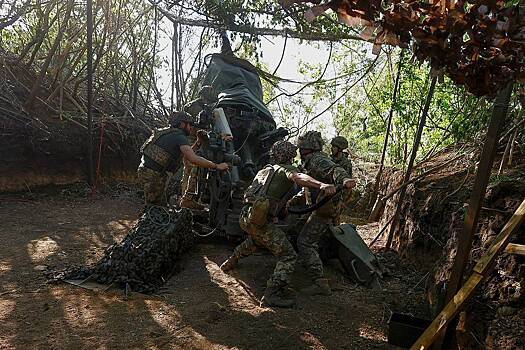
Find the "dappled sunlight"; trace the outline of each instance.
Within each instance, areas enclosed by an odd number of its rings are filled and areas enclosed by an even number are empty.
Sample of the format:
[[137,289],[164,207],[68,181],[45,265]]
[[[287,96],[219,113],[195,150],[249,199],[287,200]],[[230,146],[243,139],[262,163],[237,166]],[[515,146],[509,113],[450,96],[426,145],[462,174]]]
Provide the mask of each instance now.
[[133,226],[136,221],[137,220],[126,220],[120,219],[122,220],[116,220],[108,222],[106,226],[110,229],[113,230],[121,231],[128,230]]
[[60,300],[63,306],[64,319],[72,326],[76,328],[89,328],[98,324],[98,315],[93,304],[92,298],[81,295],[69,294],[71,295],[64,295]]
[[143,300],[146,306],[150,313],[151,318],[157,323],[160,327],[169,332],[173,332],[181,327],[181,317],[177,311],[172,307],[166,304],[165,302],[157,300]]
[[306,344],[311,349],[321,350],[325,350],[327,349],[317,337],[312,334],[308,332],[303,332],[300,336],[300,340]]
[[212,342],[200,333],[196,331],[190,326],[183,323],[180,315],[174,308],[173,306],[168,305],[162,301],[156,300],[143,300],[149,310],[151,318],[162,328],[168,333],[173,336],[173,343],[182,344],[190,342],[192,349],[231,349],[231,347]]
[[4,299],[0,299],[0,321],[5,321],[8,317],[14,310],[16,305],[16,301],[12,300]]
[[42,238],[30,241],[27,245],[27,251],[30,258],[33,263],[40,263],[50,256],[54,254],[59,250],[59,246],[57,242],[48,236],[47,236]]
[[383,331],[373,327],[368,324],[364,324],[359,327],[358,332],[359,336],[368,340],[371,340],[377,342],[385,342],[388,340],[387,339]]
[[223,272],[217,264],[204,256],[203,259],[207,270],[210,276],[212,282],[218,286],[227,294],[230,305],[233,309],[251,314],[251,315],[256,316],[266,312],[274,312],[272,309],[259,306],[259,300],[253,295],[233,277]]
[[10,262],[3,260],[5,261],[0,261],[0,276],[1,276],[7,273],[12,270],[12,265]]

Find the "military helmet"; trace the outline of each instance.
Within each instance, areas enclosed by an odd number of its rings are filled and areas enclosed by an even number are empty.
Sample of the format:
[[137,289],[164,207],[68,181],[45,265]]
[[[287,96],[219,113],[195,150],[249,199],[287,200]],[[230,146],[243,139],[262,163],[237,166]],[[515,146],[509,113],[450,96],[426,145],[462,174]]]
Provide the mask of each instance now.
[[181,111],[177,111],[177,112],[172,113],[171,121],[170,122],[171,126],[176,127],[178,127],[181,122],[185,122],[194,125],[196,121],[195,120],[191,115],[185,112]]
[[318,151],[322,150],[322,147],[324,142],[322,138],[321,133],[317,131],[308,131],[308,132],[298,138],[298,147],[301,149],[308,149],[316,151]]
[[331,141],[331,145],[334,146],[338,147],[339,149],[343,150],[348,148],[348,142],[346,138],[342,136],[335,136]]
[[204,102],[205,103],[211,103],[217,101],[217,94],[212,86],[208,85],[205,85],[200,88],[198,95]]
[[276,163],[283,163],[290,162],[296,156],[297,152],[297,147],[291,143],[287,141],[281,141],[274,143],[270,150],[271,154],[274,159]]

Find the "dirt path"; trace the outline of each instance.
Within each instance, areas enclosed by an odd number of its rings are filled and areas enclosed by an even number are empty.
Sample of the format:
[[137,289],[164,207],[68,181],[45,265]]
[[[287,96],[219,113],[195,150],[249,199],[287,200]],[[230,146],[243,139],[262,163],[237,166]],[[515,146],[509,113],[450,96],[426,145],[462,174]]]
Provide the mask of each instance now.
[[[218,266],[233,249],[233,245],[202,243],[181,261],[176,275],[155,295],[135,294],[127,298],[120,291],[97,293],[64,284],[47,284],[41,270],[47,267],[62,267],[73,264],[84,264],[96,261],[108,245],[121,239],[138,216],[141,201],[130,198],[102,198],[91,201],[86,199],[55,197],[32,200],[2,197],[0,201],[0,242],[0,349],[289,349],[393,349],[386,342],[387,319],[391,310],[425,313],[421,306],[423,283],[415,285],[425,273],[399,263],[394,256],[380,256],[392,272],[384,282],[384,291],[373,291],[354,285],[333,268],[327,268],[335,291],[332,296],[311,298],[299,294],[298,308],[290,310],[260,308],[258,302],[264,290],[265,282],[275,261],[264,253],[243,260],[232,276],[222,273]],[[306,283],[301,276],[304,271],[298,270],[294,284],[298,289]],[[378,230],[376,226],[362,227],[362,232],[370,236]]]

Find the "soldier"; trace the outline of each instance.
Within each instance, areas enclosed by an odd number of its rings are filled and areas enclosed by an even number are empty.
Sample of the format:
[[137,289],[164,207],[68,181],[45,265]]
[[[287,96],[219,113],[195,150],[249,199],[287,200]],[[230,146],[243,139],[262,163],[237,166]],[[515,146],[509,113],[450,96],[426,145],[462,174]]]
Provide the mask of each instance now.
[[[312,213],[307,220],[298,237],[297,242],[299,257],[301,261],[307,269],[313,281],[313,285],[303,290],[306,294],[314,295],[318,294],[329,295],[331,292],[327,279],[323,278],[323,265],[319,257],[318,250],[319,242],[323,236],[329,232],[329,227],[333,225],[338,213],[336,209],[339,194],[323,206]],[[356,183],[350,176],[346,170],[332,161],[329,156],[321,152],[323,141],[320,133],[316,131],[310,131],[299,138],[298,145],[303,165],[308,175],[322,182],[343,186],[343,188],[348,189],[355,187]],[[311,197],[313,201],[320,199],[319,194],[314,192]],[[293,205],[294,201],[297,201],[297,196],[289,202]]]
[[268,306],[291,307],[295,304],[295,297],[287,295],[288,287],[295,263],[297,255],[284,232],[274,224],[278,214],[284,206],[292,191],[294,184],[317,189],[326,194],[335,194],[335,187],[316,180],[305,174],[299,173],[297,168],[291,164],[297,153],[297,147],[287,141],[278,141],[271,147],[271,152],[276,164],[267,166],[258,172],[254,180],[245,193],[245,206],[241,209],[240,224],[241,228],[248,233],[248,238],[235,249],[233,254],[221,266],[222,271],[228,271],[236,266],[240,258],[252,254],[260,246],[268,249],[278,260],[272,276],[268,280],[266,289],[261,303]]
[[[204,206],[197,201],[198,169],[191,162],[184,160],[183,165],[184,163],[183,175],[181,185],[181,193],[182,195],[179,204],[181,207],[198,210],[203,210]],[[198,92],[199,97],[185,105],[184,110],[195,118],[203,111],[211,112],[210,110],[212,105],[217,101],[217,95],[213,87],[205,85]],[[192,143],[192,148],[195,153],[198,150],[202,142],[202,137],[195,137],[195,135],[190,135],[189,139]]]
[[175,173],[180,168],[183,158],[200,167],[219,170],[226,170],[230,167],[225,163],[217,164],[201,157],[197,156],[189,145],[187,136],[191,133],[194,124],[194,120],[192,116],[184,112],[175,112],[172,119],[169,127],[154,130],[152,136],[145,142],[141,148],[142,155],[141,162],[137,171],[138,179],[143,185],[146,204],[151,206],[151,204],[165,206],[167,205],[167,199],[165,195],[165,191],[167,176],[167,172]]
[[332,139],[331,144],[331,157],[332,161],[345,169],[351,177],[352,175],[352,163],[348,153],[343,150],[348,149],[348,142],[346,138],[342,136],[337,136]]

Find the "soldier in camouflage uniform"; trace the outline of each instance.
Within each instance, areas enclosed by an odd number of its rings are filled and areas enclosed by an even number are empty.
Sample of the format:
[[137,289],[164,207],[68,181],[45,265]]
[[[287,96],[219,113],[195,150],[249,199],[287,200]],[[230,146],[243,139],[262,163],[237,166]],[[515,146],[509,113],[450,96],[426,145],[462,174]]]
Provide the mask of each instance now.
[[348,153],[344,151],[348,148],[348,142],[346,138],[342,136],[335,136],[331,141],[331,158],[333,162],[342,167],[346,170],[351,178],[352,174],[352,163]]
[[[294,270],[297,255],[284,232],[275,225],[277,215],[286,203],[295,183],[301,186],[311,187],[329,194],[335,193],[335,187],[318,181],[307,175],[298,172],[297,168],[291,164],[296,155],[297,147],[287,141],[279,141],[272,146],[271,153],[276,163],[275,165],[268,165],[257,174],[254,180],[245,193],[245,200],[246,204],[242,209],[240,219],[240,227],[248,233],[248,238],[235,249],[233,255],[226,260],[221,266],[222,271],[228,271],[236,266],[240,258],[251,254],[259,247],[264,247],[279,259],[272,275],[267,282],[267,287],[262,300],[262,304],[270,306],[285,307],[292,307],[295,303],[295,297],[287,295],[286,290],[289,284],[291,275]],[[256,223],[252,216],[262,213],[253,213],[255,206],[255,200],[268,200],[267,213],[262,214],[262,222]]]
[[[181,207],[198,210],[203,210],[204,206],[197,201],[198,181],[198,168],[193,166],[191,162],[184,160],[184,166],[181,187],[181,193],[182,195],[179,203]],[[200,112],[211,112],[211,107],[217,100],[217,95],[212,86],[203,86],[198,93],[199,97],[185,105],[184,110],[196,119]],[[198,132],[197,135],[190,135],[189,139],[192,144],[192,148],[194,152],[197,152],[203,141],[203,134]]]
[[154,205],[167,206],[167,200],[165,196],[165,191],[167,176],[167,172],[176,173],[182,164],[182,160],[186,159],[196,165],[202,167],[220,170],[226,170],[230,167],[226,163],[216,164],[204,158],[197,156],[189,145],[187,136],[191,133],[195,119],[185,112],[175,112],[169,127],[154,130],[152,136],[145,142],[141,148],[142,155],[140,164],[137,171],[138,179],[142,183],[144,191],[145,199],[147,205]]
[[[318,248],[319,242],[323,236],[329,232],[329,227],[334,224],[334,221],[337,215],[337,205],[340,195],[337,195],[330,201],[320,208],[316,210],[309,216],[298,237],[297,242],[298,250],[301,261],[307,269],[313,281],[313,285],[303,290],[306,293],[312,295],[318,294],[329,295],[331,292],[327,279],[323,278],[323,266],[318,253]],[[300,151],[303,166],[306,170],[307,174],[320,181],[327,183],[343,186],[343,188],[348,189],[355,187],[355,180],[353,180],[345,169],[339,166],[332,161],[329,156],[321,152],[323,141],[320,133],[316,131],[310,131],[299,138],[298,146]],[[320,194],[314,191],[311,197],[314,202],[321,198]],[[299,197],[296,197],[289,202],[293,206]]]

